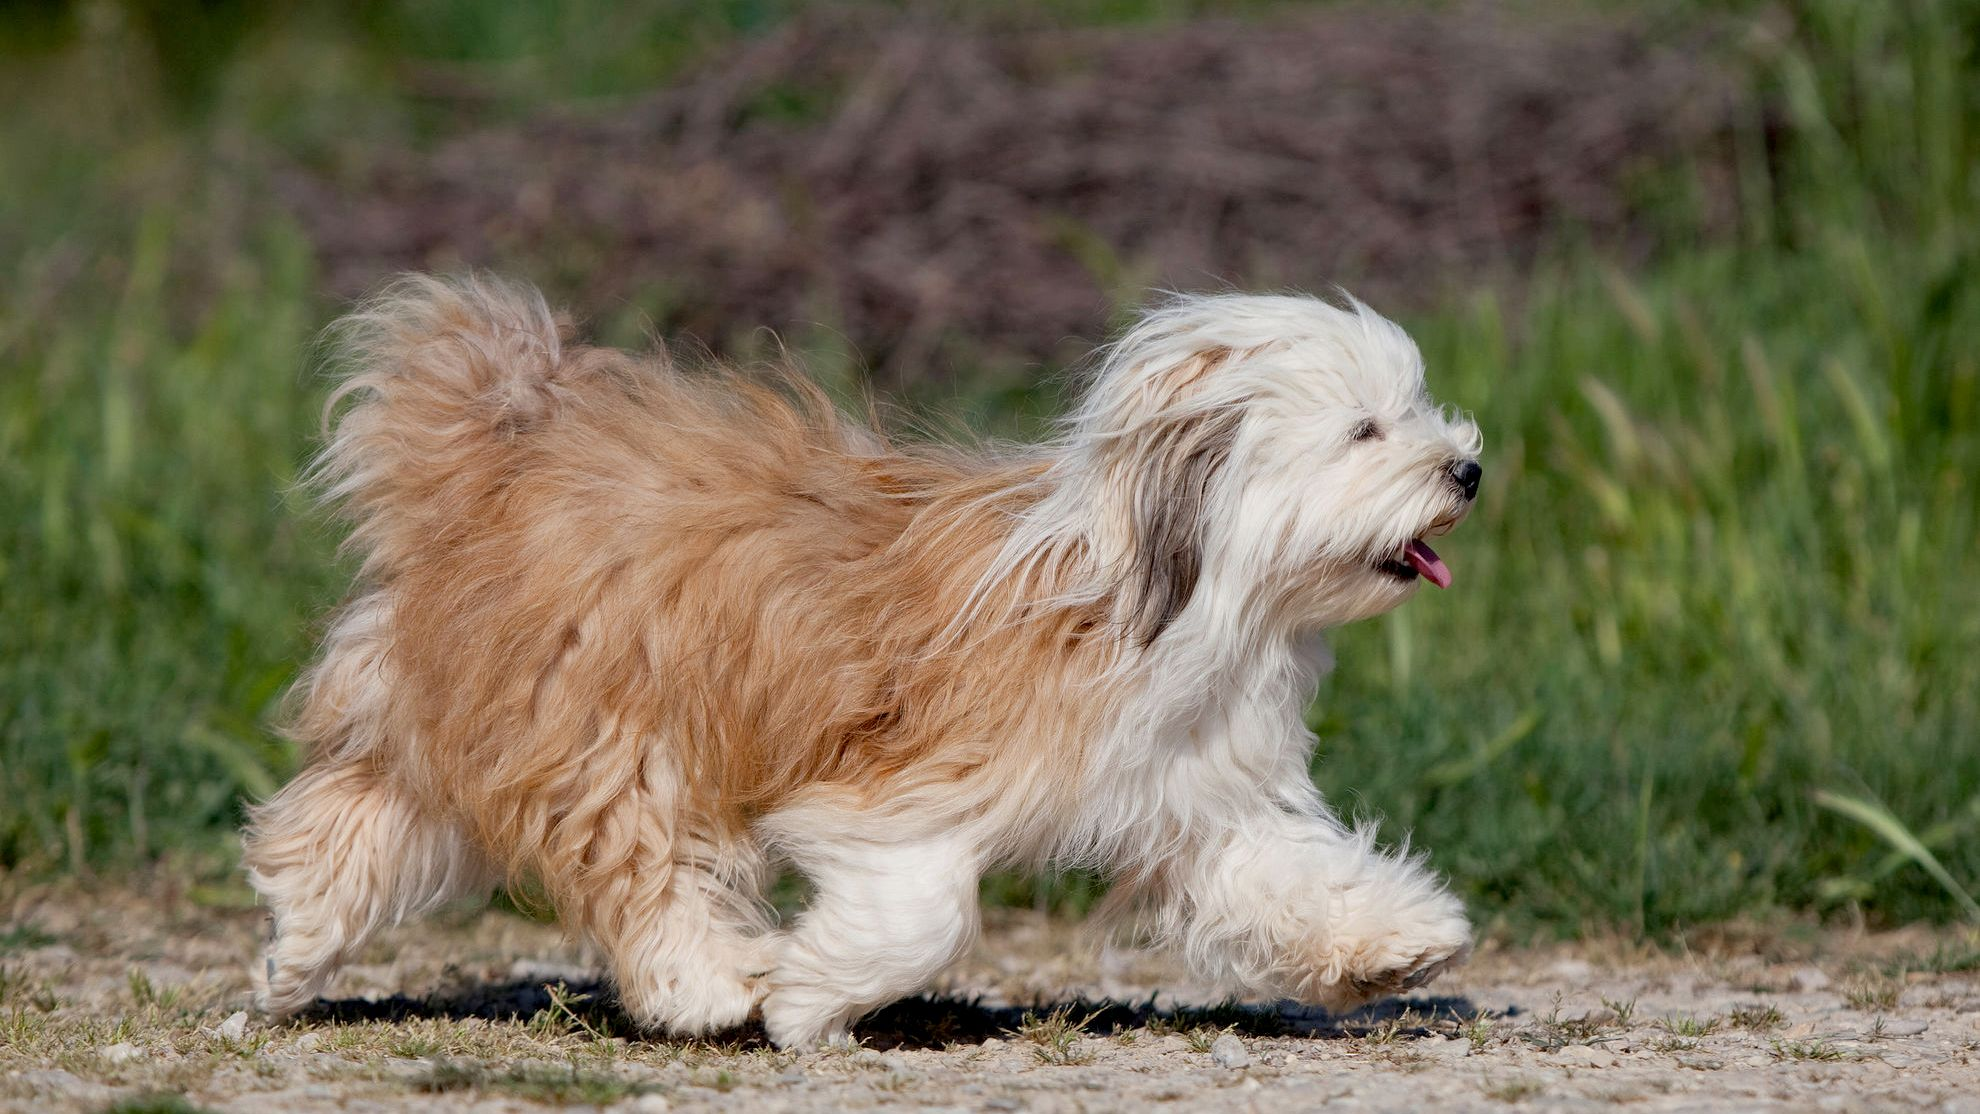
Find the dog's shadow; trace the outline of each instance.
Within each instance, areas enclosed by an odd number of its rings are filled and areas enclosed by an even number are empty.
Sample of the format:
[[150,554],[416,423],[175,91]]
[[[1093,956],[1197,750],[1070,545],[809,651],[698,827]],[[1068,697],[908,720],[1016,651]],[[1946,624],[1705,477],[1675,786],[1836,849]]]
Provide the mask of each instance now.
[[[1025,1006],[987,1004],[976,998],[944,995],[907,998],[867,1015],[854,1028],[861,1046],[876,1049],[939,1049],[958,1044],[978,1044],[991,1037],[1048,1036],[1072,1026],[1090,1035],[1106,1036],[1146,1027],[1165,1033],[1202,1034],[1207,1030],[1234,1032],[1242,1036],[1348,1039],[1378,1035],[1384,1038],[1425,1036],[1500,1014],[1489,1013],[1461,995],[1380,1000],[1344,1015],[1294,1003],[1157,1007],[1155,997],[1137,1003],[1071,998],[1039,1001]],[[599,982],[555,983],[516,979],[504,983],[459,985],[422,997],[320,1000],[297,1016],[297,1024],[335,1024],[422,1019],[525,1021],[557,1030],[631,1039],[667,1039],[641,1029],[620,1007],[609,986]],[[704,1039],[711,1045],[739,1051],[768,1046],[762,1026],[753,1020],[742,1027]]]

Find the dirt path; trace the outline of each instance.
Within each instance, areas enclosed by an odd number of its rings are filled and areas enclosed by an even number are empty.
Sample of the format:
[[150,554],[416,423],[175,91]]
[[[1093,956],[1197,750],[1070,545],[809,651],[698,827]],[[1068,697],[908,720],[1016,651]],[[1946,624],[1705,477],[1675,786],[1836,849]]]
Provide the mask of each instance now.
[[464,914],[392,935],[334,983],[335,1000],[292,1027],[268,1028],[240,1012],[260,917],[253,909],[213,910],[182,896],[68,895],[19,896],[0,905],[0,1109],[94,1110],[150,1093],[182,1094],[197,1106],[229,1111],[526,1110],[563,1104],[625,1111],[906,1109],[1088,1111],[1161,1107],[1196,1110],[1396,1109],[1433,1103],[1446,1110],[1560,1109],[1980,1111],[1980,939],[1952,934],[1728,934],[1682,957],[1593,944],[1538,952],[1484,948],[1469,967],[1420,994],[1337,1019],[1296,1007],[1212,1007],[1217,996],[1153,957],[1104,949],[1069,926],[1026,915],[998,915],[980,949],[945,981],[945,996],[893,1008],[867,1023],[857,1050],[780,1054],[751,1033],[717,1043],[626,1039],[627,1023],[598,993],[591,967],[549,928],[507,913]]

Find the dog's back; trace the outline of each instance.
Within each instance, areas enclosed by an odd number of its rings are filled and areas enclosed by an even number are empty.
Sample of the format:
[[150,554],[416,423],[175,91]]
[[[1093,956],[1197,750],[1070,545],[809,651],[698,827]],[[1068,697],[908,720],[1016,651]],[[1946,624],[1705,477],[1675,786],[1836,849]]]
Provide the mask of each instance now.
[[[572,345],[536,293],[481,281],[405,280],[338,327],[349,369],[331,403],[338,415],[314,479],[352,522],[351,545],[364,559],[357,586],[300,686],[293,725],[310,767],[252,826],[247,859],[259,886],[321,851],[323,812],[383,809],[378,825],[454,874],[429,892],[468,888],[505,873],[546,879],[562,914],[580,929],[614,936],[616,919],[638,915],[638,879],[685,855],[720,859],[754,819],[802,793],[899,793],[968,779],[1001,762],[1035,765],[1024,689],[1054,682],[1034,666],[1083,619],[1072,614],[959,640],[955,609],[997,550],[1023,465],[931,449],[903,453],[843,418],[804,380],[676,368],[666,359]],[[408,831],[446,834],[424,850]],[[299,808],[317,786],[324,803]]]
[[[407,280],[341,327],[350,364],[317,480],[350,519],[363,571],[297,695],[306,768],[251,818],[244,860],[275,921],[261,1003],[278,1014],[300,1007],[373,931],[518,874],[536,878],[570,928],[599,946],[632,1016],[679,1033],[736,1025],[760,1002],[771,1039],[786,1046],[842,1037],[858,1013],[918,987],[969,945],[981,873],[1002,863],[1074,862],[1108,866],[1198,966],[1244,985],[1338,1004],[1430,977],[1469,937],[1460,908],[1414,863],[1377,853],[1327,812],[1306,772],[1313,742],[1299,715],[1320,663],[1301,631],[1395,607],[1423,576],[1450,577],[1425,540],[1456,524],[1476,492],[1475,432],[1426,400],[1416,349],[1372,311],[1289,297],[1180,298],[1153,311],[1108,350],[1063,438],[1021,453],[895,448],[834,412],[803,380],[682,371],[665,359],[572,346],[536,294],[481,281]],[[814,896],[794,929],[772,926],[761,897],[778,864],[804,873]]]

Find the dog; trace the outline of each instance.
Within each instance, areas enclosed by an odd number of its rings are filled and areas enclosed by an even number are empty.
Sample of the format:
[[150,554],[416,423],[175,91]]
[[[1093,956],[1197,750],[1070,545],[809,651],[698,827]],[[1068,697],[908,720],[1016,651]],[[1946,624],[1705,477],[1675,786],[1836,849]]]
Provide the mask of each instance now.
[[[533,882],[571,931],[600,950],[625,1009],[642,1025],[680,1035],[725,1030],[759,1013],[777,1046],[844,1042],[858,1016],[922,988],[974,942],[985,870],[1049,866],[1096,868],[1112,881],[1109,902],[1225,987],[1341,1008],[1423,984],[1469,952],[1464,908],[1420,858],[1386,850],[1329,811],[1308,773],[1316,743],[1301,714],[1329,660],[1322,631],[1388,611],[1452,572],[1427,542],[1462,521],[1479,491],[1478,428],[1427,396],[1420,354],[1403,330],[1357,301],[1291,296],[1177,296],[1150,309],[1099,355],[1081,400],[1049,443],[1025,447],[900,444],[839,412],[799,374],[728,370],[574,344],[570,327],[534,290],[484,277],[402,279],[335,329],[344,367],[311,479],[349,521],[357,581],[292,696],[306,767],[248,818],[243,863],[273,918],[257,1003],[277,1018],[299,1010],[374,932],[509,881]],[[781,926],[762,894],[788,868],[812,887],[801,915]]]

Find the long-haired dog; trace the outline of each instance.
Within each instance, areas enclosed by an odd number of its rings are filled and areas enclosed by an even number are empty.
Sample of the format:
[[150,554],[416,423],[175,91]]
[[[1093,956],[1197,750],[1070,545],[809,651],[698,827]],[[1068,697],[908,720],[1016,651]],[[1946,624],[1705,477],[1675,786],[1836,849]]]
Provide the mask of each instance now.
[[[599,948],[631,1016],[677,1034],[718,1030],[760,1013],[777,1045],[843,1040],[858,1015],[922,987],[973,942],[985,870],[1050,864],[1096,868],[1111,878],[1113,899],[1223,985],[1340,1007],[1425,982],[1469,947],[1462,906],[1418,860],[1384,851],[1329,812],[1308,774],[1315,743],[1301,714],[1327,661],[1321,630],[1384,612],[1451,573],[1425,541],[1461,521],[1477,492],[1479,432],[1426,396],[1420,355],[1402,330],[1364,306],[1285,296],[1183,296],[1152,310],[1107,350],[1063,434],[1045,446],[1000,450],[899,445],[841,416],[801,379],[680,368],[666,358],[577,346],[536,292],[487,280],[404,279],[341,327],[349,368],[317,479],[349,519],[362,570],[297,693],[307,768],[251,816],[245,864],[274,921],[260,1003],[278,1016],[302,1007],[374,932],[513,877],[535,880],[570,929]],[[762,892],[782,868],[801,871],[813,892],[793,925],[777,925]]]

